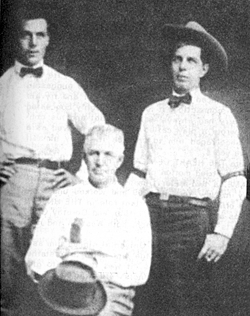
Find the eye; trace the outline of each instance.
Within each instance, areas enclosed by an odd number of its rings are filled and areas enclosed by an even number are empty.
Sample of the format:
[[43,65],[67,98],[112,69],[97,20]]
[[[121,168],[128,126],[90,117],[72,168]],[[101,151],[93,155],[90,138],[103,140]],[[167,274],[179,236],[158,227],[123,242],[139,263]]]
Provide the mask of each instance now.
[[182,58],[179,56],[174,56],[172,60],[174,62],[181,62]]
[[89,151],[88,154],[88,156],[95,156],[96,154],[96,156],[100,154],[96,151]]
[[24,31],[20,34],[20,38],[25,39],[27,39],[31,37],[31,34],[29,32],[25,31]]
[[113,152],[108,151],[108,152],[105,153],[105,155],[109,158],[113,158],[114,156]]
[[37,35],[37,37],[44,38],[46,35],[46,33],[44,32],[38,32]]
[[194,58],[190,57],[189,59],[188,57],[188,62],[191,63],[192,63],[196,64],[197,62],[198,61]]

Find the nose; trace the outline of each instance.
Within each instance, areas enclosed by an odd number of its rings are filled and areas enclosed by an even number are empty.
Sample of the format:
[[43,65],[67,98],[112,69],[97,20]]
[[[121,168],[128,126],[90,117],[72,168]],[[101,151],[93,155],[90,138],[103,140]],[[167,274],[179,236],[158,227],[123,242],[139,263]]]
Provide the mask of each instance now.
[[37,36],[34,34],[33,34],[30,39],[30,46],[33,47],[37,45]]
[[104,163],[104,155],[103,154],[99,154],[97,158],[97,161],[96,162],[98,166],[102,166]]
[[183,59],[179,64],[179,69],[181,70],[185,70],[187,67],[187,61]]

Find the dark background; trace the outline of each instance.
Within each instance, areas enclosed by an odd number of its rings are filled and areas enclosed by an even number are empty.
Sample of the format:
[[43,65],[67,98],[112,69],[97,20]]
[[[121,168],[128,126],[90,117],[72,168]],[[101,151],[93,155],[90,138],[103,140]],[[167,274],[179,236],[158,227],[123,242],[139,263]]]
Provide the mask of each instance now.
[[[166,97],[170,90],[169,72],[164,57],[163,45],[167,49],[167,43],[162,42],[161,33],[162,26],[166,23],[186,24],[189,20],[195,20],[215,36],[223,45],[228,53],[229,61],[229,71],[227,75],[210,76],[203,84],[203,91],[229,106],[235,115],[238,122],[247,165],[250,155],[250,60],[249,56],[250,42],[250,0],[157,0],[47,0],[32,0],[33,3],[42,3],[49,13],[51,38],[51,42],[46,57],[46,63],[60,71],[74,78],[84,89],[93,103],[103,112],[108,122],[124,130],[126,139],[126,156],[125,161],[118,174],[120,180],[123,184],[131,169],[133,152],[139,127],[141,114],[144,108],[150,104]],[[13,52],[9,34],[12,24],[11,15],[20,1],[6,0],[2,1],[1,16],[3,22],[1,59],[2,63],[2,74],[13,62]],[[80,138],[74,132],[74,139],[77,144]]]
[[[91,100],[105,115],[107,122],[124,130],[126,142],[126,154],[125,161],[118,173],[120,182],[124,183],[132,167],[133,154],[142,112],[147,106],[166,97],[170,90],[170,77],[164,56],[168,45],[161,40],[161,27],[166,23],[185,24],[192,19],[199,23],[222,43],[229,56],[229,70],[227,75],[211,75],[203,84],[203,91],[212,97],[230,107],[238,122],[246,166],[250,164],[250,0],[242,0],[122,0],[33,0],[33,2],[42,3],[49,6],[51,41],[46,57],[47,64],[72,77],[83,87]],[[214,275],[215,287],[222,304],[228,308],[226,315],[250,315],[249,303],[250,291],[249,287],[250,269],[250,204],[246,201],[227,253],[216,266]],[[1,33],[1,74],[13,63],[13,52],[10,35],[12,20],[11,16],[17,1],[1,1],[1,21],[3,26]],[[81,138],[74,130],[75,153],[79,153]],[[75,155],[74,165],[77,169],[79,162],[79,156]],[[140,307],[143,303],[143,299],[137,306],[136,314],[140,315]]]

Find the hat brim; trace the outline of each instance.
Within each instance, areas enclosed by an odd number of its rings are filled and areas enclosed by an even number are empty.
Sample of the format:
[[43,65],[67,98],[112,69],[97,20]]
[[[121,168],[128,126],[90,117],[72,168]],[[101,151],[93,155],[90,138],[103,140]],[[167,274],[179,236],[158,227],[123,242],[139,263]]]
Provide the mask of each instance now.
[[[172,24],[166,24],[163,28],[163,36],[169,41],[174,42],[191,40],[198,45],[211,53],[213,57],[212,60],[214,62],[218,65],[220,65],[221,70],[226,71],[228,68],[228,59],[227,54],[225,50],[218,40],[212,36],[212,35],[205,31],[201,31],[190,28],[184,26]],[[216,61],[217,58],[217,63]]]
[[53,298],[53,293],[50,289],[50,285],[53,279],[55,274],[55,270],[53,269],[48,271],[44,274],[39,282],[38,287],[38,291],[43,301],[50,307],[54,310],[58,311],[64,314],[72,315],[76,315],[89,316],[96,315],[103,309],[106,304],[107,300],[107,296],[104,287],[100,281],[96,281],[96,285],[97,289],[94,297],[90,305],[86,307],[82,308],[72,308],[59,303]]

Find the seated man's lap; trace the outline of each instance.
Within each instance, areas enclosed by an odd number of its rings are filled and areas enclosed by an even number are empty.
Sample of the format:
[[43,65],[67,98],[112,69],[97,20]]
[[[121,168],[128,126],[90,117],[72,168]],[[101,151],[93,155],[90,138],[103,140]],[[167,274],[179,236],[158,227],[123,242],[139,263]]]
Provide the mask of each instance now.
[[134,288],[126,288],[120,287],[120,286],[113,283],[108,282],[106,283],[105,281],[104,286],[106,291],[107,297],[107,301],[106,305],[102,311],[100,312],[99,316],[122,316],[120,315],[128,316],[132,315],[134,307],[133,299],[135,295],[135,291]]

